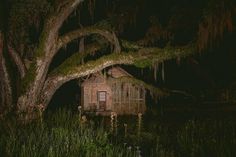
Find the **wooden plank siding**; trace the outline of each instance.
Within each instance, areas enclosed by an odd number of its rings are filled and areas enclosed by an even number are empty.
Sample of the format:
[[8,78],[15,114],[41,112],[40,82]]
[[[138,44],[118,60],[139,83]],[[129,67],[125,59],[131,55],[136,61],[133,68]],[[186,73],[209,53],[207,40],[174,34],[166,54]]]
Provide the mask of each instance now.
[[[109,80],[113,80],[109,82],[107,77],[106,77],[102,74],[97,74],[93,76],[92,76],[87,80],[83,82],[81,88],[82,92],[81,98],[84,111],[90,112],[94,112],[94,113],[103,115],[110,114],[110,112],[115,112],[120,115],[127,114],[134,114],[143,113],[146,111],[145,98],[145,93],[146,93],[144,88],[127,82],[119,82],[116,78],[123,76],[127,76],[127,74],[128,73],[123,70],[117,69],[112,69],[112,75],[114,75],[114,77],[109,76]],[[102,102],[98,101],[98,93],[100,92],[106,92],[106,100]],[[102,110],[101,107],[99,109],[99,104],[104,103],[105,105],[105,110]],[[131,77],[129,74],[128,76]],[[117,75],[115,74],[118,73]]]

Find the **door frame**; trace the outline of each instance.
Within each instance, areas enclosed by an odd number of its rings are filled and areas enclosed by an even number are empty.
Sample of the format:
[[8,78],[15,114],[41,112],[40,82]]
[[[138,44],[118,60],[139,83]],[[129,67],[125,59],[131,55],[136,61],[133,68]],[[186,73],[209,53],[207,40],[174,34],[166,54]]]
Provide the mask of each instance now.
[[[98,108],[101,109],[102,109],[101,106],[99,105],[102,105],[101,102],[105,103],[104,104],[103,103],[104,107],[103,109],[106,110],[107,102],[107,91],[97,91],[97,96]],[[103,93],[105,94],[105,101],[100,101],[100,94]]]

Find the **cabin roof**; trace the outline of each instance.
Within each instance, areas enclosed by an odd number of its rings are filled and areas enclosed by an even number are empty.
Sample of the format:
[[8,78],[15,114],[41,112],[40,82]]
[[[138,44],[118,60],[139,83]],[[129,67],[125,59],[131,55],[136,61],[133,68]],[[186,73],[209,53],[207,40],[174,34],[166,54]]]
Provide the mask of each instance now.
[[109,75],[114,78],[117,78],[126,76],[133,77],[132,75],[127,72],[123,69],[119,67],[112,67],[112,68],[108,70],[108,75]]
[[92,74],[91,76],[82,83],[82,86],[88,83],[104,83],[106,81],[106,77],[115,78],[126,77],[124,76],[129,77],[133,77],[132,75],[127,72],[123,69],[119,67],[113,67],[109,69],[107,73],[108,75],[109,76],[104,75],[100,72]]

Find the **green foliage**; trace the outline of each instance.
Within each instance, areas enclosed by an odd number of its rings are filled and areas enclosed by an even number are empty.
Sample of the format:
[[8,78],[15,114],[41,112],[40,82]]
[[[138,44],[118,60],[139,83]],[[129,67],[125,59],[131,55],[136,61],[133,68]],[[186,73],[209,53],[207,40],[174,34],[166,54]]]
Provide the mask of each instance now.
[[143,48],[143,47],[134,42],[131,42],[126,40],[122,40],[121,44],[122,42],[122,46],[125,50],[129,51],[127,50],[137,50],[141,48]]
[[192,54],[196,51],[195,49],[195,45],[190,44],[184,47],[173,47],[167,46],[164,48],[163,49],[159,48],[147,48],[141,49],[140,54],[141,55],[145,56],[144,59],[138,59],[140,58],[135,59],[134,64],[136,66],[139,68],[143,68],[151,66],[153,66],[153,63],[157,63],[156,64],[169,60],[177,58],[184,58]]
[[[181,156],[196,157],[214,156],[221,157],[231,157],[236,155],[235,147],[236,145],[236,124],[231,120],[191,120],[177,126],[164,123],[158,119],[153,118],[151,120],[144,116],[142,128],[138,139],[136,132],[136,125],[137,117],[128,117],[128,119],[124,119],[122,117],[118,117],[118,134],[113,134],[105,130],[104,128],[110,129],[108,123],[102,123],[95,126],[93,120],[82,121],[80,114],[61,109],[54,113],[47,112],[44,118],[45,120],[23,125],[18,123],[14,118],[3,121],[0,124],[0,154],[4,156],[20,156],[18,157],[31,156],[35,157],[42,156],[63,156],[98,157],[139,157],[139,153],[143,156],[157,157],[177,157]],[[124,120],[128,127],[127,136],[123,136],[124,129],[122,124]]]
[[[188,121],[183,124],[176,126],[164,123],[158,120],[159,119],[151,120],[149,119],[144,122],[144,127],[138,139],[134,134],[134,129],[135,122],[129,120],[128,127],[129,129],[127,137],[123,140],[126,146],[130,145],[133,147],[138,146],[141,148],[142,152],[146,156],[157,157],[155,156],[164,157],[181,157],[179,156],[198,157],[214,156],[221,157],[231,157],[236,155],[235,147],[236,145],[236,126],[233,120],[215,120],[211,119],[205,120],[192,120]],[[117,121],[121,121],[120,119]]]
[[190,121],[178,132],[177,139],[179,145],[181,149],[181,154],[188,154],[192,157],[197,156],[226,156],[230,157],[236,155],[235,152],[236,153],[234,149],[236,144],[236,133],[235,126],[229,122],[216,121],[214,122],[208,120],[203,123],[201,123],[194,121]]
[[48,156],[52,157],[59,156],[67,156],[74,157],[72,156],[89,157],[112,157],[125,156],[125,150],[118,146],[110,144],[108,137],[108,135],[102,128],[94,129],[94,126],[89,123],[83,124],[80,120],[79,115],[74,115],[69,111],[61,110],[55,114],[49,114],[47,118],[45,118],[44,122],[37,122],[29,124],[23,126],[18,124],[13,120],[3,123],[1,121],[0,130],[0,154],[4,156],[16,156],[23,157],[27,156],[32,157]]
[[152,65],[152,60],[148,59],[143,59],[145,60],[138,60],[138,61],[134,63],[134,67],[135,66],[139,68],[144,68],[148,67]]
[[45,41],[48,35],[47,30],[45,32],[44,30],[41,34],[40,38],[39,39],[39,43],[35,53],[34,58],[35,60],[37,57],[41,57],[45,54],[44,53],[45,44],[47,44],[46,41]]

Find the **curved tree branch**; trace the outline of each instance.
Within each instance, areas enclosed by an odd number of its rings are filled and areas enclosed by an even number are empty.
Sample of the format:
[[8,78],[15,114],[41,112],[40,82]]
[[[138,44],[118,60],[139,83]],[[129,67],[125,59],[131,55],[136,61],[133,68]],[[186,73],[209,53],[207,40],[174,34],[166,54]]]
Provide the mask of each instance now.
[[83,0],[63,0],[65,1],[60,1],[56,6],[54,10],[53,14],[50,15],[48,19],[47,19],[42,32],[39,46],[37,54],[37,56],[41,56],[43,53],[43,56],[49,58],[47,57],[53,58],[57,50],[56,48],[58,36],[59,34],[59,30],[64,22],[68,17]]
[[25,76],[26,72],[26,68],[20,56],[12,47],[8,45],[8,49],[9,53],[16,65],[20,74],[21,78],[23,78]]
[[114,45],[114,51],[115,53],[119,53],[121,50],[120,46],[119,41],[114,32],[109,32],[108,30],[104,30],[96,27],[94,26],[90,27],[87,27],[76,30],[68,33],[59,38],[58,43],[58,48],[56,49],[60,49],[60,48],[65,46],[70,42],[75,39],[82,37],[87,36],[94,34],[96,34],[100,35],[106,39],[112,44]]
[[[173,59],[179,57],[186,57],[196,52],[195,46],[191,45],[189,45],[184,47],[178,48],[166,48],[162,49],[158,48],[152,48],[140,49],[139,51],[124,53],[117,54],[115,53],[102,57],[99,59],[95,61],[90,61],[85,64],[82,65],[74,64],[74,66],[67,64],[62,64],[62,66],[59,66],[57,70],[54,71],[46,81],[46,82],[43,89],[41,102],[43,103],[41,104],[47,105],[55,92],[60,86],[69,81],[75,79],[83,77],[93,73],[95,73],[107,67],[118,64],[124,64],[129,65],[133,64],[137,66],[143,65],[148,66],[155,60],[155,62],[160,63],[167,60]],[[65,71],[61,69],[66,68],[68,69]]]
[[[84,45],[84,50],[81,50],[81,49],[63,62],[60,66],[53,70],[51,73],[58,73],[60,70],[60,73],[65,73],[70,70],[71,67],[75,67],[81,64],[83,64],[85,63],[84,58],[85,58],[90,55],[91,55],[91,56],[95,54],[95,52],[97,52],[103,48],[103,46],[97,43],[90,43],[92,44]],[[69,66],[69,70],[68,68]]]
[[[25,79],[27,83],[24,88],[26,89],[25,94],[20,97],[17,102],[19,110],[22,110],[19,108],[25,108],[25,106],[29,106],[36,103],[37,97],[38,97],[41,90],[42,89],[47,76],[49,67],[52,60],[54,56],[57,52],[57,42],[59,34],[59,30],[64,22],[68,17],[74,10],[83,0],[63,0],[58,3],[53,11],[53,12],[46,21],[42,32],[40,38],[38,47],[35,54],[35,60],[32,70],[27,73],[25,77]],[[27,87],[32,86],[32,89]]]

